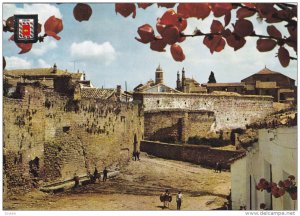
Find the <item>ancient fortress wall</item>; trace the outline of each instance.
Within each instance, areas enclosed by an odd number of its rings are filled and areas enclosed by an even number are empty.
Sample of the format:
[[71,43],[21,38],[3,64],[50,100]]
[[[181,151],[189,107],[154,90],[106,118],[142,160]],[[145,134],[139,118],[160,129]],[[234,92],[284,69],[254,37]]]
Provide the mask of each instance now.
[[145,134],[145,140],[149,140],[171,142],[186,142],[189,137],[199,136],[200,137],[205,137],[210,130],[215,120],[214,112],[204,111],[198,111],[176,110],[162,110],[160,111],[149,111],[144,113],[144,120],[145,124],[144,128]]
[[25,95],[23,99],[18,99],[4,98],[3,114],[4,118],[4,127],[3,131],[4,147],[5,188],[10,189],[18,186],[29,187],[35,177],[32,173],[33,166],[28,165],[37,158],[38,162],[38,176],[35,178],[43,180],[42,184],[68,180],[73,178],[75,174],[81,176],[86,175],[88,171],[93,172],[95,164],[99,171],[106,166],[112,166],[124,163],[129,160],[131,154],[134,148],[139,149],[139,143],[143,136],[143,115],[137,105],[116,102],[89,100],[83,100],[75,102],[68,97],[64,96],[60,96],[54,92],[45,92],[38,88],[28,87]]
[[214,130],[217,130],[243,127],[253,121],[260,118],[264,117],[273,111],[273,104],[272,97],[268,96],[238,96],[222,95],[200,94],[183,94],[161,93],[141,93],[134,96],[136,100],[143,104],[145,112],[175,109],[198,110],[205,110],[214,112],[216,119],[214,127]]

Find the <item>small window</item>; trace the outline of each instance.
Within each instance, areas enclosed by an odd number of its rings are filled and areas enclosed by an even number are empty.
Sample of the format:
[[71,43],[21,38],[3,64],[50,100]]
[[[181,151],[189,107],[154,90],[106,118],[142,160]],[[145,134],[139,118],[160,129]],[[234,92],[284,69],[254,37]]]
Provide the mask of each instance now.
[[161,101],[157,100],[157,104],[161,103],[159,102]]
[[67,133],[70,129],[70,126],[67,126],[63,127],[63,132]]

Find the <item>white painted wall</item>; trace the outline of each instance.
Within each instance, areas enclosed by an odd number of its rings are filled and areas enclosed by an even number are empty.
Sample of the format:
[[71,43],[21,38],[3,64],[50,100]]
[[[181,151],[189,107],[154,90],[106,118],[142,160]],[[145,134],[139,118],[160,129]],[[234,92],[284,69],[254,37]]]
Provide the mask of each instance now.
[[[255,185],[259,182],[260,178],[264,178],[270,181],[270,164],[272,168],[272,181],[277,183],[281,180],[285,180],[289,175],[293,175],[297,178],[297,126],[293,127],[286,127],[274,129],[260,129],[259,134],[258,143],[255,143],[244,158],[234,162],[231,166],[231,176],[233,209],[239,209],[241,205],[245,205],[246,202],[247,209],[259,210],[260,203],[265,203],[269,208],[271,203],[271,198],[270,193],[258,191],[255,189]],[[276,198],[272,197],[273,210],[292,210],[297,209],[297,201],[293,201],[287,192],[283,197]],[[251,193],[252,197],[252,201],[250,204],[250,175],[252,179],[252,189]]]

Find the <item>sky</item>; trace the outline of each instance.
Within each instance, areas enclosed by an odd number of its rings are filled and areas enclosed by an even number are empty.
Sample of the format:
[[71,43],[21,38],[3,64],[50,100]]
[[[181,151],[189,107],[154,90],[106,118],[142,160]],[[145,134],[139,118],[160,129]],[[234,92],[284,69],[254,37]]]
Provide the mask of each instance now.
[[[186,58],[183,62],[175,62],[171,56],[169,45],[164,53],[152,51],[148,44],[143,44],[133,39],[138,36],[137,30],[139,26],[148,23],[155,28],[156,18],[161,17],[167,8],[158,8],[156,3],[145,10],[137,8],[137,15],[134,20],[131,16],[126,18],[115,12],[114,3],[102,3],[90,4],[93,13],[89,21],[77,22],[73,16],[73,9],[75,4],[65,3],[67,4],[3,4],[3,20],[15,14],[38,14],[40,23],[44,23],[48,17],[54,15],[63,20],[64,30],[58,34],[62,39],[58,41],[51,37],[46,37],[44,43],[33,44],[33,48],[30,52],[23,54],[17,54],[21,50],[11,41],[7,41],[11,34],[3,32],[3,55],[6,59],[6,69],[37,68],[46,68],[55,65],[60,69],[76,72],[85,72],[87,79],[92,81],[93,85],[97,87],[114,88],[120,84],[124,90],[126,81],[128,90],[132,90],[136,86],[151,79],[155,80],[155,71],[159,64],[163,70],[165,84],[174,88],[176,84],[177,71],[181,71],[184,66],[186,72],[186,76],[195,79],[200,83],[207,83],[210,71],[214,71],[217,82],[238,82],[266,67],[270,69],[284,74],[297,80],[297,61],[291,61],[287,68],[283,68],[276,57],[278,47],[270,52],[262,53],[256,50],[256,38],[246,38],[247,42],[245,46],[237,51],[227,45],[222,52],[210,54],[209,50],[203,43],[203,37],[190,38],[180,44],[184,51]],[[188,19],[188,27],[184,32],[188,34],[192,33],[196,27],[203,32],[209,32],[211,23],[214,18],[210,15],[206,20]],[[258,23],[255,16],[250,19],[254,24],[256,33],[261,34],[266,34],[266,24]],[[295,52],[289,49],[292,56],[296,56]],[[282,24],[278,28],[286,32]],[[217,19],[224,23],[223,17]]]

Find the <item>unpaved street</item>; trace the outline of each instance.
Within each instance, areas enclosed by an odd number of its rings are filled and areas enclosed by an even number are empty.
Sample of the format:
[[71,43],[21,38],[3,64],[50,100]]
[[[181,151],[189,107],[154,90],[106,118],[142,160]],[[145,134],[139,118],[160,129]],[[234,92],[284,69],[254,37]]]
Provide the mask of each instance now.
[[141,161],[131,161],[127,167],[121,170],[121,174],[117,177],[104,182],[84,186],[58,194],[49,194],[38,191],[34,191],[24,196],[14,196],[4,200],[4,209],[17,210],[116,210],[162,210],[162,204],[159,199],[159,195],[166,189],[169,189],[173,196],[173,200],[170,205],[170,210],[176,210],[176,204],[175,197],[178,190],[181,190],[183,194],[182,210],[206,210],[218,208],[226,201],[226,197],[229,193],[230,185],[230,172],[216,173],[212,170],[188,163],[157,158],[142,155]]

